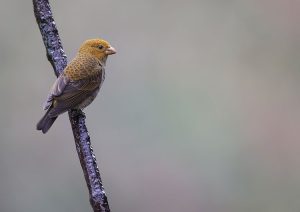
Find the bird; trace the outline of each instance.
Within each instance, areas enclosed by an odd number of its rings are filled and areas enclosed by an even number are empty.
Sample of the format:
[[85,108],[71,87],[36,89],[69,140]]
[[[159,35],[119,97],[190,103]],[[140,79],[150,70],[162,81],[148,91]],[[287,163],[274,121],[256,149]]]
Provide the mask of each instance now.
[[43,108],[46,112],[37,124],[36,128],[45,134],[50,128],[59,115],[71,109],[83,109],[89,105],[96,97],[100,89],[105,78],[105,67],[108,56],[116,53],[116,49],[110,45],[110,43],[105,40],[100,38],[90,39],[83,42],[74,58],[66,67],[56,80],[50,90]]

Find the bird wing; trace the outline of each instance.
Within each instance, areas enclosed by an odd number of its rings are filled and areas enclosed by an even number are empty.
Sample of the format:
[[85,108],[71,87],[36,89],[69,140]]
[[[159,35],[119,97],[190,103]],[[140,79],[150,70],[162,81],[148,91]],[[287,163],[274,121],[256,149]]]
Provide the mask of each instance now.
[[[101,83],[102,79],[102,73],[100,72],[94,76],[90,76],[83,79],[74,81],[70,80],[68,82],[64,87],[63,91],[58,95],[53,97],[53,108],[52,108],[50,113],[49,114],[50,117],[54,117],[72,108],[75,108],[86,99],[91,95],[95,92],[94,91],[98,89]],[[56,91],[60,90],[58,88],[54,90]]]
[[53,102],[54,97],[58,96],[62,94],[66,86],[69,82],[70,81],[67,76],[66,76],[62,73],[56,80],[52,87],[45,103],[44,104],[44,110],[46,110],[50,108]]
[[50,108],[49,116],[54,117],[72,108],[74,108],[84,101],[88,96],[92,95],[94,91],[98,89],[100,85],[104,78],[104,68],[98,61],[93,58],[87,57],[79,57],[74,58],[64,71],[56,80],[54,84],[51,89],[44,107],[45,111]]

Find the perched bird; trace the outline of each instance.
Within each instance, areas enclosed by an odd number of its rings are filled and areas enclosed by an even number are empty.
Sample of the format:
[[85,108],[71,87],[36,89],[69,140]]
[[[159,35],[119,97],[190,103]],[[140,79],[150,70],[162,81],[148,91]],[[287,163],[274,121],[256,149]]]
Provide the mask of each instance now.
[[116,50],[106,41],[102,39],[91,39],[85,41],[81,46],[76,56],[67,66],[57,79],[51,89],[47,99],[44,105],[44,110],[48,110],[37,124],[37,130],[40,130],[44,133],[46,133],[59,115],[71,109],[82,109],[89,105],[96,97],[105,78],[105,67],[108,55],[116,54]]

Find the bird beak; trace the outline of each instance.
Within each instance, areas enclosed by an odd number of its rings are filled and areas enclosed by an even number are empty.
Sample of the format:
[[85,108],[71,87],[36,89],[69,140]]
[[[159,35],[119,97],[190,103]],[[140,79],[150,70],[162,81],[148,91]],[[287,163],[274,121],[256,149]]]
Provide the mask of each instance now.
[[108,55],[111,55],[116,53],[116,49],[111,46],[104,52]]

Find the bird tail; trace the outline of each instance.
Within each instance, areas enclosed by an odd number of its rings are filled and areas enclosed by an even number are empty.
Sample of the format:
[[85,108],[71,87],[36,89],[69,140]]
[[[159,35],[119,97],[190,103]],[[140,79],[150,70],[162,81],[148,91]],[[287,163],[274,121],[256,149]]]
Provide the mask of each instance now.
[[54,117],[50,117],[49,115],[49,111],[50,112],[52,108],[49,108],[47,112],[45,114],[37,124],[37,130],[41,130],[44,134],[48,131],[53,124],[57,117],[58,116]]

